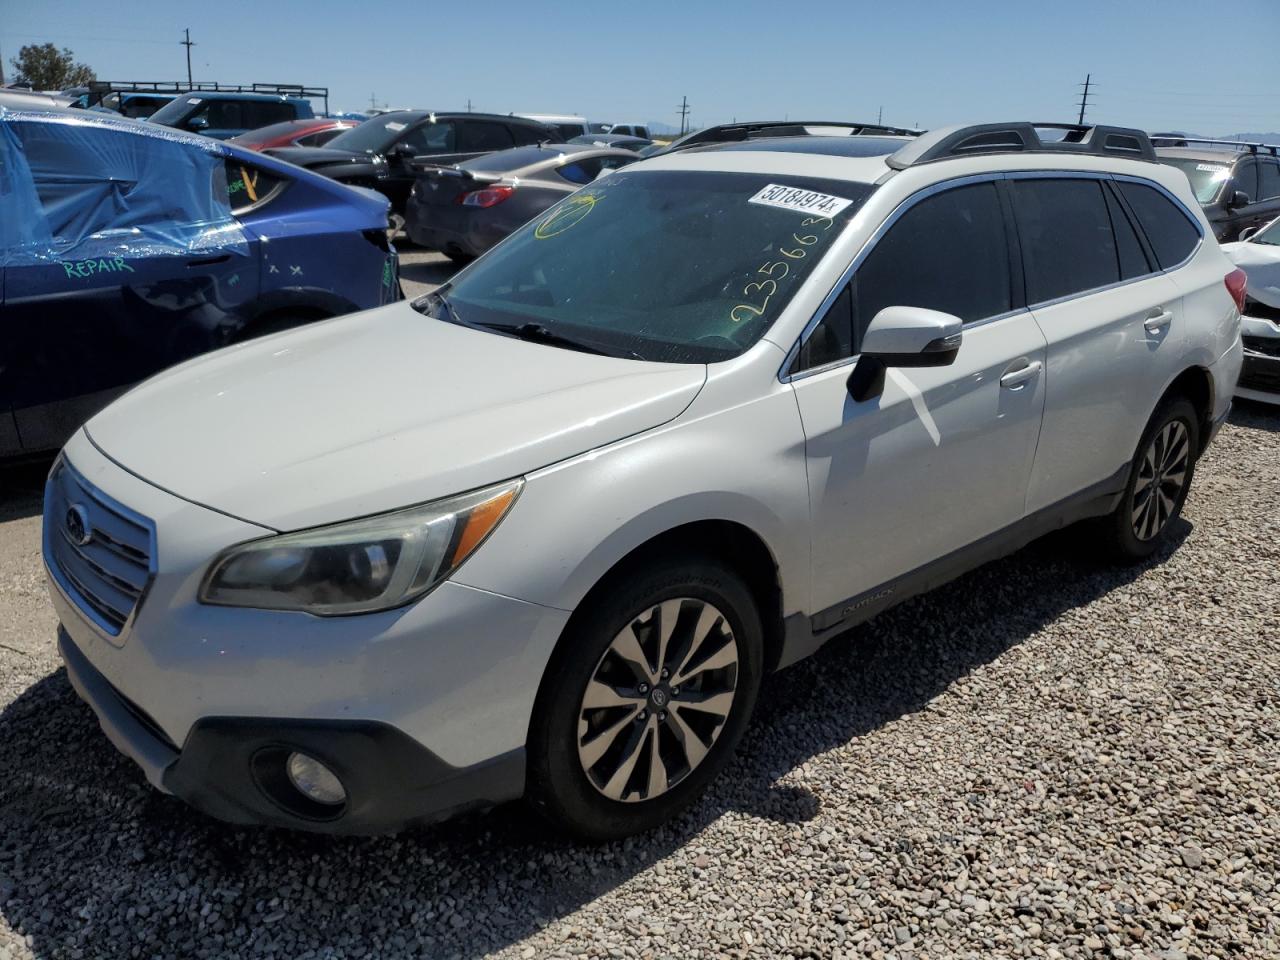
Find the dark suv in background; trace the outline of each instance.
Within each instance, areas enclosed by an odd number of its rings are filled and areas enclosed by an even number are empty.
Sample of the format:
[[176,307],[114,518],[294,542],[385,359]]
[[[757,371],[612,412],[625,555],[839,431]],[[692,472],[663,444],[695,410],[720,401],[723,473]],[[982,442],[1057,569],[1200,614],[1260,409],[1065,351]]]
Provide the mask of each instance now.
[[414,160],[427,160],[434,165],[449,165],[508,148],[558,140],[557,135],[541,123],[517,117],[463,112],[456,113],[409,110],[381,114],[340,135],[321,148],[288,147],[264,150],[266,154],[298,165],[341,182],[376,189],[391,200],[393,228],[403,227],[406,203],[417,173]]
[[150,122],[224,140],[267,125],[293,120],[313,118],[314,113],[310,100],[304,98],[266,93],[209,91],[195,90],[175,97],[148,117]]
[[1194,193],[1220,242],[1236,241],[1246,228],[1261,228],[1280,214],[1280,146],[1200,139],[1188,137],[1156,135],[1153,139],[1159,161],[1183,170],[1191,182]]

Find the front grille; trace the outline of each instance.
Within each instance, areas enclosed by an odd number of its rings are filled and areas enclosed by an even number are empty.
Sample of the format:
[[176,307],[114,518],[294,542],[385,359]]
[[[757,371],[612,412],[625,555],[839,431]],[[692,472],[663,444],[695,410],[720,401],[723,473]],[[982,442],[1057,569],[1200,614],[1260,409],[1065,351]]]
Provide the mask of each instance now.
[[52,572],[65,591],[87,616],[112,636],[118,635],[134,611],[148,583],[152,571],[153,529],[147,520],[111,500],[78,475],[65,461],[59,461],[50,475],[45,496],[44,529],[45,556]]
[[1280,393],[1280,360],[1271,360],[1245,355],[1238,384],[1240,388],[1256,390],[1269,393]]

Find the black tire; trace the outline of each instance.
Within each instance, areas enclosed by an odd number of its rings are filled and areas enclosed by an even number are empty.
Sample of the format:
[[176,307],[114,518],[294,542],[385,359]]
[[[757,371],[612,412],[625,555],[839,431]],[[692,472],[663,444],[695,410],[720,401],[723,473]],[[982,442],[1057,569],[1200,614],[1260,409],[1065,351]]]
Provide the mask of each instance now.
[[[602,585],[575,617],[547,669],[535,706],[529,734],[527,800],[556,826],[582,840],[597,841],[617,839],[654,828],[694,801],[729,761],[750,720],[763,670],[763,632],[757,605],[744,581],[718,559],[687,557],[634,566]],[[682,602],[675,629],[689,634],[688,645],[698,644],[694,629],[685,627],[691,609],[697,617],[698,604],[711,605],[731,631],[737,648],[736,681],[728,714],[711,738],[706,753],[664,791],[650,798],[630,801],[611,799],[591,780],[580,756],[579,720],[588,683],[596,677],[617,635],[659,604],[679,598]],[[656,731],[641,751],[677,743],[674,730]],[[673,720],[661,722],[674,724],[678,706],[685,718],[687,704],[668,701]],[[624,721],[617,738],[629,738],[632,720],[644,720],[643,715]],[[673,635],[670,649],[675,650],[677,641]],[[651,723],[658,725],[656,708]]]
[[456,250],[445,250],[445,256],[453,263],[459,267],[465,266],[476,259],[475,255]]
[[[1168,538],[1170,529],[1180,515],[1191,485],[1200,448],[1200,422],[1195,408],[1186,398],[1176,397],[1165,401],[1153,414],[1134,454],[1123,496],[1115,510],[1101,521],[1111,556],[1122,562],[1138,562],[1149,557],[1159,549]],[[1184,478],[1175,496],[1168,496],[1173,506],[1166,510],[1162,507],[1157,514],[1154,532],[1140,537],[1135,513],[1144,506],[1143,490],[1151,490],[1158,485],[1154,478],[1140,490],[1139,484],[1146,481],[1149,461],[1148,454],[1156,440],[1167,429],[1184,431],[1186,450]],[[1156,494],[1146,493],[1148,499]]]

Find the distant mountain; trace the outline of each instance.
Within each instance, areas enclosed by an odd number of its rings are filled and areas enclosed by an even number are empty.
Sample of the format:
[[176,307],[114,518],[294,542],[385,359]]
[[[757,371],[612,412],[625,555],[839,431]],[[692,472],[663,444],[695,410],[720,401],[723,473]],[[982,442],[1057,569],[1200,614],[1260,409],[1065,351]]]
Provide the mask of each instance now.
[[1257,142],[1269,144],[1280,144],[1280,133],[1274,132],[1267,133],[1236,133],[1224,135],[1220,138],[1226,140],[1239,140],[1247,142]]
[[677,134],[680,131],[678,127],[658,121],[648,121],[648,126],[651,134],[664,136]]

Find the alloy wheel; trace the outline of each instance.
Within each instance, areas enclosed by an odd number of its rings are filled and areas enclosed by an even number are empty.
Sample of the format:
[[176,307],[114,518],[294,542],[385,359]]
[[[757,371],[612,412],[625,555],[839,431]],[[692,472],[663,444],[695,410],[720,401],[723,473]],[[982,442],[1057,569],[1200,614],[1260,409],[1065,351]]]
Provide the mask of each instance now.
[[614,801],[637,802],[660,797],[686,778],[703,761],[723,729],[733,705],[739,669],[739,646],[726,616],[710,602],[687,597],[663,601],[643,611],[618,633],[600,659],[582,696],[578,716],[577,749],[582,769],[597,791]]
[[1135,483],[1131,516],[1134,535],[1141,541],[1150,541],[1162,531],[1174,512],[1187,481],[1191,461],[1189,435],[1186,425],[1181,420],[1175,419],[1166,424],[1154,437],[1143,456]]

